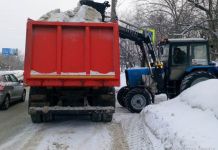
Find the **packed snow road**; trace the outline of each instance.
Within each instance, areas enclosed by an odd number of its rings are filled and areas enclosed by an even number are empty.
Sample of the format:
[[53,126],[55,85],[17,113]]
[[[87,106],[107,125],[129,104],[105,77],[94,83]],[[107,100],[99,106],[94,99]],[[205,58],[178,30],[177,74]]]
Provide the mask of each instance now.
[[45,149],[58,150],[73,149],[77,150],[78,149],[94,149],[104,150],[117,149],[128,149],[128,146],[122,130],[121,124],[115,122],[109,123],[95,123],[90,121],[88,117],[83,117],[57,116],[54,122],[49,123],[37,124],[33,124],[30,119],[29,115],[27,113],[27,102],[23,103],[20,103],[13,106],[7,111],[1,111],[0,114],[1,123],[0,124],[0,149],[3,150],[26,149],[30,150]]
[[147,150],[147,149],[151,150],[155,149],[156,150],[163,149],[159,141],[155,137],[149,130],[146,126],[141,123],[140,115],[131,113],[124,108],[117,104],[116,112],[111,123],[95,123],[90,121],[90,118],[83,116],[84,117],[78,116],[56,116],[54,122],[38,124],[33,124],[28,114],[27,107],[28,103],[26,102],[14,104],[6,111],[0,111],[0,150],[70,150],[87,150],[85,149],[94,150],[139,150]]
[[142,150],[147,149],[151,150],[155,149],[162,149],[160,146],[160,142],[154,137],[147,127],[144,126],[141,122],[138,114],[131,114],[125,109],[117,106],[113,121],[110,123],[95,123],[90,121],[90,118],[83,116],[85,117],[60,116],[56,116],[55,121],[50,123],[34,124],[32,123],[28,114],[27,113],[27,102],[23,103],[19,103],[12,106],[6,111],[0,111],[0,117],[1,121],[0,126],[0,149],[4,150],[68,150],[66,149],[73,150],[87,150],[85,149],[94,150],[129,150],[127,149],[136,150]]

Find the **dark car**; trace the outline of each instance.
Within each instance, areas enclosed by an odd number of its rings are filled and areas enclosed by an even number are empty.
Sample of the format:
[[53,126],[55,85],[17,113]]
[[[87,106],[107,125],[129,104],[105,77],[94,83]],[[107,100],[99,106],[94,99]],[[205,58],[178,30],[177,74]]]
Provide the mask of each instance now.
[[6,110],[7,109],[8,109],[11,103],[16,101],[20,101],[24,102],[25,101],[26,91],[24,88],[22,80],[19,81],[15,75],[14,74],[0,73],[0,109]]

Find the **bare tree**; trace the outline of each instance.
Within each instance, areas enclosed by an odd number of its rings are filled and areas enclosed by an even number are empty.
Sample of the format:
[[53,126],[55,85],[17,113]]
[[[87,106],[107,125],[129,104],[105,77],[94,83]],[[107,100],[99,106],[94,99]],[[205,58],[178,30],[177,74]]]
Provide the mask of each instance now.
[[177,35],[183,31],[185,27],[194,21],[198,19],[196,16],[197,15],[194,11],[193,6],[192,6],[185,0],[160,0],[156,2],[154,2],[151,0],[139,0],[137,1],[138,5],[138,10],[136,11],[140,12],[147,24],[149,26],[156,29],[158,40],[159,38],[168,37],[177,37]]
[[[205,21],[204,20],[202,24],[195,25],[197,26],[195,27],[202,28],[200,29],[208,31],[209,35],[213,45],[214,49],[214,51],[212,57],[213,61],[216,57],[216,55],[213,55],[217,53],[218,53],[218,33],[217,35],[218,27],[218,0],[186,0],[196,8],[204,13],[206,17]],[[206,26],[205,23],[206,22],[207,22]]]
[[21,70],[23,69],[24,61],[24,56],[20,55],[16,56],[6,56],[0,55],[0,70]]

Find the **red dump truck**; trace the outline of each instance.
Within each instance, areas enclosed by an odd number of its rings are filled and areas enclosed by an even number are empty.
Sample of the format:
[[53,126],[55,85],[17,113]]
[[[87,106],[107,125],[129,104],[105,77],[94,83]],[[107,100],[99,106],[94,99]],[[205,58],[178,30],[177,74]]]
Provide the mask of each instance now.
[[59,22],[48,22],[28,20],[27,24],[26,41],[25,66],[24,69],[24,81],[27,86],[30,86],[29,103],[28,111],[31,117],[33,123],[38,123],[52,120],[55,114],[67,114],[90,115],[93,121],[97,121],[110,122],[115,111],[115,92],[114,87],[120,85],[120,74],[119,29],[117,23],[81,23]]

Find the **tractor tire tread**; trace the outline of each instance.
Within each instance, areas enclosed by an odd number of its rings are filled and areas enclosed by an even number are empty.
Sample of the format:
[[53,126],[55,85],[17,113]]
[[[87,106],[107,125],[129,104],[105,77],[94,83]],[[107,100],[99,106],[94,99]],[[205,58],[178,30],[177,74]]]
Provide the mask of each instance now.
[[217,78],[212,74],[212,73],[204,71],[196,71],[189,74],[190,75],[185,76],[181,83],[180,88],[180,93],[184,91],[185,90],[190,87],[193,82],[194,81],[198,78],[201,77],[205,77],[209,79]]

